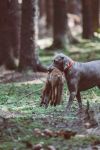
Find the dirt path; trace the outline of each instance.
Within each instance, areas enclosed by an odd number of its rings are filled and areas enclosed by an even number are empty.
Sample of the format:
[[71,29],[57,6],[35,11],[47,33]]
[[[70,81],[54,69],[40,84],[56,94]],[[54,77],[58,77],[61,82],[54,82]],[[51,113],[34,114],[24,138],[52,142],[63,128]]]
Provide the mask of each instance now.
[[45,81],[46,77],[46,76],[48,74],[44,73],[39,72],[35,73],[31,71],[23,73],[18,72],[14,71],[5,70],[4,66],[3,68],[2,66],[0,69],[0,83],[9,83],[14,82],[27,83],[34,84],[32,83],[38,84],[43,83]]

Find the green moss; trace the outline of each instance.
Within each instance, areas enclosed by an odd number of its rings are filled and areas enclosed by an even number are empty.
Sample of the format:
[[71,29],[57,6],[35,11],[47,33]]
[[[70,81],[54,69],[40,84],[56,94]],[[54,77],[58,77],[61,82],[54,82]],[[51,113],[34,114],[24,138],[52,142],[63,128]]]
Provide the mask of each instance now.
[[[36,137],[34,136],[33,132],[35,128],[39,128],[42,132],[45,128],[47,128],[53,131],[58,131],[62,129],[66,130],[70,129],[73,130],[77,129],[73,126],[68,126],[68,124],[73,125],[71,124],[76,122],[78,118],[76,114],[78,107],[78,105],[76,101],[74,101],[72,106],[72,110],[68,116],[64,116],[63,113],[65,109],[68,100],[68,96],[66,96],[66,90],[67,90],[66,86],[64,87],[63,102],[63,103],[55,108],[49,106],[48,109],[39,106],[40,104],[40,100],[41,90],[39,90],[43,85],[44,84],[25,84],[11,83],[7,84],[0,84],[0,109],[1,117],[3,112],[8,118],[10,114],[14,114],[13,118],[8,119],[7,118],[6,123],[5,122],[0,125],[0,131],[1,131],[0,138],[0,150],[3,150],[8,149],[6,150],[16,149],[20,150],[30,149],[26,147],[25,141],[30,141],[33,145],[42,142],[45,148],[46,148],[47,145],[53,145],[59,150],[61,149],[64,150],[70,149],[75,150],[79,149],[79,147],[87,148],[90,145],[98,139],[99,141],[98,136],[78,137],[74,137],[69,140],[67,140],[61,137],[51,137],[53,138],[41,137],[42,136]],[[85,61],[95,59],[100,59],[100,42],[96,41],[80,41],[82,42],[76,45],[69,45],[68,47],[68,51],[65,50],[61,52],[63,52],[68,55],[72,57],[74,59],[80,61]],[[82,93],[83,106],[84,104],[85,106],[88,99],[90,103],[90,106],[94,107],[96,105],[100,105],[100,91],[98,88],[94,88],[89,90]],[[53,53],[54,52],[47,53],[42,50],[40,50],[40,60],[41,60],[43,64],[48,65],[52,62],[53,56],[55,52]],[[8,125],[7,126],[6,128],[1,128],[4,124]],[[81,129],[82,128],[80,125],[78,130]],[[75,51],[79,51],[76,54]],[[38,90],[40,91],[36,92]]]

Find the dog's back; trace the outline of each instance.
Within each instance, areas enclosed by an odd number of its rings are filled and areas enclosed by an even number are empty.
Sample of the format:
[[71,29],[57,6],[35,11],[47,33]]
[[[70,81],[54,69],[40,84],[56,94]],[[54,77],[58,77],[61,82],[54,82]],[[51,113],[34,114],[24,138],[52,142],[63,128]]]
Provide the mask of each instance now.
[[96,86],[100,87],[100,61],[96,60],[98,61],[92,61],[84,63],[80,63],[76,62],[72,69],[72,73],[75,78],[75,74],[77,74],[76,79],[77,77],[76,81],[78,81],[78,89],[81,91],[86,90],[95,86]]

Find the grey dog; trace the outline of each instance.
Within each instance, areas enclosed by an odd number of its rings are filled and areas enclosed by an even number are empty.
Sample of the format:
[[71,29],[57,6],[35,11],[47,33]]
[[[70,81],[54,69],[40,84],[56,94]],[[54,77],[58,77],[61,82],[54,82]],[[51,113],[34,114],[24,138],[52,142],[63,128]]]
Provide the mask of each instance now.
[[83,91],[84,91],[93,87],[96,86],[99,88],[100,88],[100,60],[92,61],[84,63],[82,63],[74,61],[69,57],[61,53],[59,54],[57,54],[54,58],[53,63],[49,66],[48,71],[50,71],[55,67],[56,67],[61,70],[64,74],[67,82],[69,92],[70,92],[69,100],[67,106],[66,111],[70,110],[72,103],[75,97],[76,97],[79,105],[79,109],[82,110],[82,104],[80,92]]

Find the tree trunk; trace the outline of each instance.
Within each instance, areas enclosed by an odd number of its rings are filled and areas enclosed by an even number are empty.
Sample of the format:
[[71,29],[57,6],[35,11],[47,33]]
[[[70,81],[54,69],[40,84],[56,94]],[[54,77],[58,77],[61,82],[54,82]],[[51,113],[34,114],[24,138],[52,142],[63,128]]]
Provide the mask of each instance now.
[[96,32],[99,27],[99,5],[100,1],[98,0],[92,0],[92,11],[93,25],[93,31]]
[[67,4],[68,8],[67,6],[67,12],[73,14],[79,15],[81,12],[81,1],[79,0],[67,0]]
[[[13,0],[9,1],[10,0],[3,0],[5,1],[0,1],[0,57],[1,57],[0,59],[3,64],[5,64],[8,69],[15,69],[17,67],[16,63],[14,59],[14,50],[15,46],[13,46],[13,40],[15,43],[17,35],[16,37],[14,34],[16,33],[15,26],[17,26],[16,17],[13,15],[11,15],[16,13],[14,12],[17,12],[17,4],[15,3],[19,2],[17,0]],[[12,1],[14,4],[11,8]],[[16,23],[16,24],[14,23],[15,21]],[[18,42],[16,45],[17,46]],[[15,9],[16,7],[16,10]]]
[[7,4],[7,0],[3,0],[5,1],[0,1],[0,65],[2,65],[5,61],[6,53],[6,49],[5,47],[6,43],[6,39],[5,41],[6,37],[7,23],[7,9],[8,11]]
[[19,55],[20,38],[20,29],[21,23],[20,25],[21,21],[21,12],[19,6],[18,0],[11,0],[9,3],[9,23],[10,31],[9,35],[10,33],[11,46],[13,50],[14,55],[17,59]]
[[45,0],[39,0],[39,17],[42,18],[45,14]]
[[67,10],[67,1],[65,0],[53,0],[53,12],[54,10],[53,17],[53,44],[49,47],[46,48],[46,50],[64,49],[68,48],[67,47],[67,44],[70,42],[78,42],[76,41],[78,40],[74,39],[68,26]]
[[92,5],[91,0],[86,1],[88,0],[82,0],[82,8],[83,22],[83,38],[89,39],[89,38],[93,37],[93,29],[92,14]]
[[54,0],[53,3],[54,13],[53,28],[53,39],[54,37],[53,45],[54,43],[55,47],[60,48],[65,48],[67,44],[68,40],[67,33],[67,23],[68,25],[67,20],[68,22],[67,17],[67,5],[66,0]]
[[35,71],[43,71],[39,68],[40,66],[40,62],[38,56],[37,49],[38,49],[37,45],[38,31],[38,0],[23,0],[22,7],[22,16],[21,33],[21,41],[20,58],[19,69],[22,70],[29,68],[34,70]]
[[46,28],[48,29],[52,26],[53,22],[52,24],[53,20],[53,1],[51,0],[45,0],[45,4],[46,12]]
[[94,32],[97,31],[97,30],[99,26],[99,0],[93,0],[95,1],[91,0],[86,1],[88,0],[82,0],[82,8],[83,12],[82,10],[83,18],[83,38],[89,39],[93,37]]

